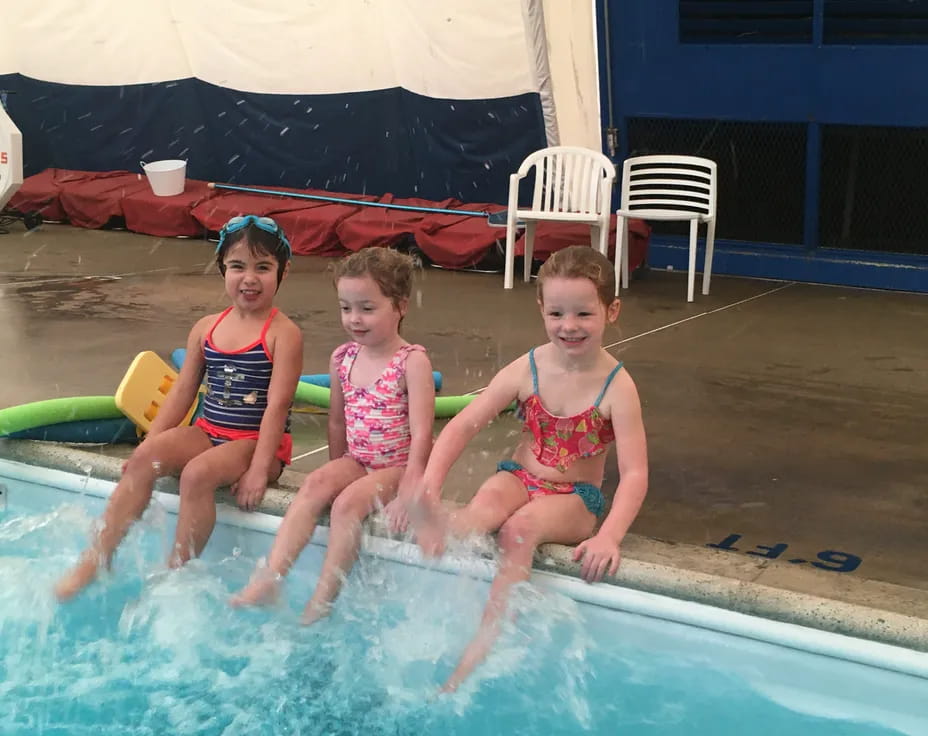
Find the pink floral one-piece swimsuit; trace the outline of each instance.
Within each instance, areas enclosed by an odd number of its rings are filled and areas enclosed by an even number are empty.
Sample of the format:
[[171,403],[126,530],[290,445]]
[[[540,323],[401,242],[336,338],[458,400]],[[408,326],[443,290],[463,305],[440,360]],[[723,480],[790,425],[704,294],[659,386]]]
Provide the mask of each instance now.
[[404,382],[407,355],[413,351],[426,351],[422,345],[404,345],[394,355],[378,379],[367,387],[356,386],[350,380],[350,372],[361,347],[357,342],[349,342],[339,347],[333,356],[338,368],[338,377],[344,397],[344,407],[348,455],[367,469],[379,469],[402,466],[408,462],[411,441],[408,394]]

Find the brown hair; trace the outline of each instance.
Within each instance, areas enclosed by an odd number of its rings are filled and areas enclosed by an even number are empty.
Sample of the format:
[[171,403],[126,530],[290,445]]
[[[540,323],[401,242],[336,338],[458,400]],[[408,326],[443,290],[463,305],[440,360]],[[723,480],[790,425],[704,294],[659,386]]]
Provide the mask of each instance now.
[[543,287],[546,280],[554,277],[567,278],[587,278],[593,283],[604,306],[609,307],[615,300],[615,273],[613,264],[594,247],[583,245],[573,245],[553,253],[542,266],[537,275],[537,292],[539,301],[543,301]]
[[344,277],[355,278],[370,276],[375,282],[384,296],[391,300],[395,308],[399,309],[401,302],[409,300],[412,290],[412,280],[415,263],[412,257],[386,247],[369,246],[342,259],[336,266],[333,280],[336,287],[339,280]]
[[226,272],[225,259],[230,249],[240,241],[244,240],[251,255],[257,258],[263,255],[270,256],[278,262],[277,285],[280,286],[286,266],[291,257],[290,246],[281,229],[277,234],[268,232],[252,224],[247,224],[244,228],[223,234],[216,250],[216,261],[220,274],[224,277]]

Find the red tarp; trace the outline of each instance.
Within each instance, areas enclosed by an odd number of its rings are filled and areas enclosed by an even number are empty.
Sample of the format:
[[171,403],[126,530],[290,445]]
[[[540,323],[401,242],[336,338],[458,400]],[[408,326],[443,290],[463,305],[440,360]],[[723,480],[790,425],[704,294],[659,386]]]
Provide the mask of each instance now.
[[9,202],[9,207],[23,213],[40,213],[44,219],[58,221],[67,219],[59,199],[61,183],[65,180],[76,180],[93,176],[96,172],[82,172],[50,168],[38,174],[26,178],[20,188]]
[[127,197],[149,187],[148,181],[140,175],[127,172],[101,172],[75,180],[66,179],[61,181],[59,198],[62,207],[70,223],[75,226],[93,229],[102,227],[108,223],[111,218],[123,216],[122,201]]
[[192,237],[203,236],[205,228],[192,214],[193,209],[214,195],[215,191],[208,188],[206,182],[187,179],[185,186],[185,191],[178,195],[165,197],[154,195],[150,187],[146,186],[126,196],[123,200],[122,205],[127,229],[144,234],[163,237],[181,236]]
[[[489,226],[486,216],[444,214],[358,206],[225,190],[209,190],[205,182],[187,179],[185,193],[172,197],[155,197],[143,175],[122,172],[90,172],[51,169],[27,178],[9,205],[22,213],[40,212],[45,219],[70,221],[74,226],[100,228],[114,217],[124,217],[127,229],[160,237],[201,235],[205,231],[217,232],[232,215],[255,214],[274,217],[285,230],[296,254],[338,255],[370,245],[393,245],[411,236],[426,256],[443,267],[464,268],[478,264],[498,241],[505,242],[505,228]],[[414,198],[396,198],[389,193],[379,197],[262,186],[275,191],[335,196],[356,200],[491,213],[503,211],[506,207],[496,204],[461,203],[453,199],[436,202]],[[543,222],[537,227],[534,257],[540,260],[567,245],[590,242],[589,226]],[[634,220],[630,221],[629,260],[632,270],[645,260],[651,228],[644,222]],[[611,254],[615,245],[615,219],[613,215],[609,239]],[[521,232],[516,253],[522,253]]]
[[[450,215],[431,215],[420,224],[415,233],[416,242],[426,255],[435,262],[447,267],[462,268],[475,265],[484,257],[488,249],[499,239],[504,250],[506,227],[489,227],[485,218],[469,216],[458,217]],[[533,256],[534,260],[546,260],[550,254],[570,245],[591,243],[591,231],[589,225],[552,222],[540,222],[536,229]],[[629,269],[633,270],[643,263],[646,257],[651,228],[642,220],[630,220],[629,225]],[[505,210],[503,206],[492,204],[471,204],[460,207],[472,211],[499,212]],[[614,257],[616,217],[612,215],[608,242],[610,258]],[[524,253],[521,230],[516,243],[516,255]]]
[[[345,219],[358,213],[363,207],[295,198],[288,199],[254,193],[220,190],[217,195],[197,205],[192,212],[192,216],[209,230],[217,232],[230,217],[245,214],[254,214],[273,217],[284,230],[290,241],[294,253],[304,255],[344,255],[345,249],[337,233],[337,227]],[[374,201],[376,197],[343,195],[315,190],[297,190],[274,187],[261,187],[285,194],[289,192],[348,197],[363,201]]]
[[[590,243],[590,226],[579,224],[548,222],[538,223],[535,235],[533,258],[537,260],[546,260],[550,254],[570,245]],[[628,225],[629,269],[631,271],[638,267],[646,258],[651,229],[643,220],[630,220]],[[610,259],[614,258],[616,228],[616,218],[613,214],[610,223],[610,230],[608,238],[609,254]],[[521,239],[516,246],[516,253],[520,255],[523,251]]]
[[[505,240],[506,232],[505,228],[488,226],[486,217],[464,215],[430,214],[428,218],[423,219],[416,228],[414,235],[418,246],[428,258],[440,265],[451,268],[466,268],[479,263],[498,239]],[[451,207],[451,209],[463,209],[474,212],[486,212],[490,214],[503,211],[506,207],[496,204],[470,204]]]
[[[358,212],[340,222],[337,228],[337,235],[347,250],[357,251],[369,245],[389,246],[398,244],[413,234],[424,219],[437,216],[433,213],[376,207],[361,207]],[[462,206],[457,200],[448,199],[437,202],[415,198],[398,198],[389,193],[376,200],[380,203],[429,208],[448,208],[455,205]]]

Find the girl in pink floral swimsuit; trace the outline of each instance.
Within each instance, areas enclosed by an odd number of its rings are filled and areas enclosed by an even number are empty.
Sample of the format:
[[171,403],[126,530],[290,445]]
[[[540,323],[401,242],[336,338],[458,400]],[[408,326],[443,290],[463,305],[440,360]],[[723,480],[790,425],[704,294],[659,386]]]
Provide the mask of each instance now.
[[[497,636],[512,586],[529,578],[536,546],[550,542],[577,546],[573,558],[581,561],[580,574],[591,583],[617,571],[620,558],[619,546],[637,514],[647,489],[648,470],[645,434],[637,389],[624,367],[602,347],[605,328],[618,318],[614,268],[606,257],[588,246],[571,246],[552,255],[538,273],[538,297],[549,342],[528,352],[502,369],[480,396],[448,423],[435,443],[419,490],[412,498],[411,509],[419,543],[425,554],[441,554],[447,532],[457,534],[497,532],[502,557],[480,628],[443,688],[453,691],[485,657]],[[519,404],[523,427],[522,438],[510,459],[503,460],[466,507],[449,515],[438,504],[442,486],[450,469],[472,437],[515,400]],[[609,514],[596,529],[605,504],[601,491],[607,448],[615,442],[619,480]]]
[[327,551],[318,582],[302,617],[308,624],[327,614],[359,552],[361,522],[379,505],[384,505],[392,530],[406,531],[406,497],[419,485],[431,447],[434,416],[434,385],[431,365],[423,346],[407,344],[398,331],[408,307],[413,275],[413,259],[384,247],[368,247],[344,259],[337,268],[335,280],[344,328],[352,340],[335,349],[330,360],[331,398],[328,419],[329,461],[306,478],[285,515],[268,558],[267,567],[258,569],[247,587],[231,600],[234,605],[260,604],[276,597],[280,579],[286,574],[312,536],[320,514],[331,504],[330,529]]

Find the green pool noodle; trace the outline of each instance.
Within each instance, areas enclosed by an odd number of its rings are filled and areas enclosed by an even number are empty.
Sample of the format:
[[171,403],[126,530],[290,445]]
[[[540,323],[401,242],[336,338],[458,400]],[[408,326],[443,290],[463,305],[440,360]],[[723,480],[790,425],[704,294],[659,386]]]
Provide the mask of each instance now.
[[476,398],[478,394],[470,395],[436,396],[435,401],[435,418],[449,418],[454,416],[462,410]]
[[330,404],[330,389],[314,384],[299,381],[294,396],[295,401],[310,404],[314,406],[325,408],[329,408]]
[[[294,397],[296,401],[328,409],[330,405],[330,389],[312,384],[299,382]],[[475,399],[477,395],[445,396],[435,396],[435,418],[448,418],[454,416]]]
[[83,420],[96,420],[120,418],[124,416],[116,406],[114,396],[89,396],[51,399],[0,409],[0,436],[5,436],[22,431],[50,425]]
[[[87,420],[119,419],[124,416],[116,406],[114,396],[90,396],[51,399],[0,409],[0,437],[51,425]],[[305,382],[299,382],[294,397],[296,401],[324,408],[330,408],[330,389]],[[448,418],[455,415],[476,398],[475,394],[460,396],[438,396],[435,400],[435,418]]]

